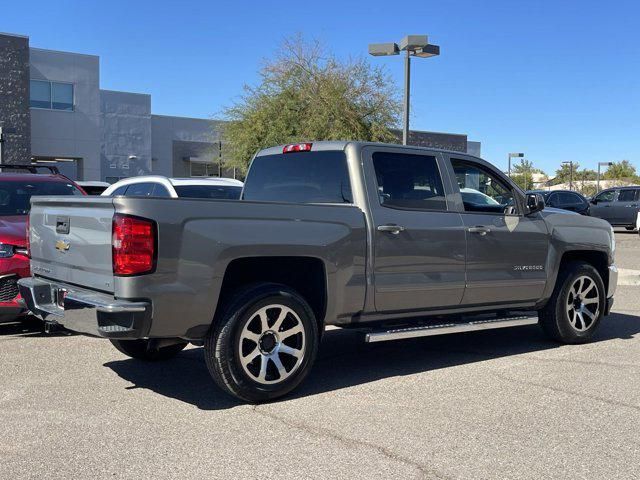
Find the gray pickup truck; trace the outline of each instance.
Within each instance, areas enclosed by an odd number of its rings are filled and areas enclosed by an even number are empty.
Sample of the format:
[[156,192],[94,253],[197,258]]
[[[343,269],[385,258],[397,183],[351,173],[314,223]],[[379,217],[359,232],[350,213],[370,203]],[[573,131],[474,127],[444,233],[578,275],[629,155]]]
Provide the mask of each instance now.
[[240,201],[122,197],[33,198],[30,219],[31,278],[20,280],[20,291],[30,311],[74,331],[110,339],[116,349],[133,358],[155,360],[173,357],[189,343],[204,345],[206,364],[220,388],[248,402],[268,401],[288,393],[307,376],[317,354],[321,336],[327,324],[361,329],[367,342],[490,329],[539,323],[549,338],[566,343],[587,342],[611,307],[617,280],[613,229],[605,221],[545,207],[540,195],[525,195],[508,177],[483,160],[460,153],[405,146],[352,142],[315,142],[267,148],[253,158]]

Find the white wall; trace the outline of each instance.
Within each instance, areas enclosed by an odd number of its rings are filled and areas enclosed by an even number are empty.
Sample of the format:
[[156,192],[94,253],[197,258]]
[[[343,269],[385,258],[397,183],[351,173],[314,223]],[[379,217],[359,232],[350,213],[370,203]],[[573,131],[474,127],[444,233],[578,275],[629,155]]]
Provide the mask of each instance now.
[[75,158],[81,158],[79,174],[81,180],[99,180],[101,175],[100,170],[100,107],[99,84],[99,58],[95,56],[31,48],[30,53],[30,62],[31,78],[36,79],[74,83],[74,112],[38,109],[31,109],[31,152],[33,156]]

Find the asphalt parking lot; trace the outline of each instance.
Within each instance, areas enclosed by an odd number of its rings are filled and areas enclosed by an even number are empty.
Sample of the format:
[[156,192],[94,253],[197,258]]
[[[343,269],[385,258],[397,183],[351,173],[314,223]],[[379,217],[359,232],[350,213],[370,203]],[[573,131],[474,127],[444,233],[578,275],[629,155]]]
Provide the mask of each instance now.
[[201,348],[191,347],[169,362],[150,364],[126,358],[104,340],[72,335],[46,335],[19,324],[0,325],[0,479],[37,478],[416,478],[640,478],[640,286],[633,286],[634,270],[640,271],[640,236],[622,231],[617,233],[617,264],[630,273],[618,291],[613,313],[602,323],[595,343],[578,346],[559,346],[546,340],[536,326],[367,345],[354,332],[327,331],[318,361],[309,379],[290,397],[277,403],[259,406],[241,405],[218,390],[208,376]]

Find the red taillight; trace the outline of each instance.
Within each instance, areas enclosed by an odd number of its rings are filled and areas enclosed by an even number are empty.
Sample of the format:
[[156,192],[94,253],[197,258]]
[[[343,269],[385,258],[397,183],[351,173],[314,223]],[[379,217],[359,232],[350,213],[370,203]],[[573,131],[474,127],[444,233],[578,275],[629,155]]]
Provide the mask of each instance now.
[[152,272],[155,268],[156,250],[156,225],[153,221],[132,216],[117,214],[113,217],[112,230],[112,259],[114,275],[125,276],[138,275]]
[[301,152],[310,151],[312,147],[312,143],[297,143],[299,144],[294,144],[286,145],[283,149],[283,153]]

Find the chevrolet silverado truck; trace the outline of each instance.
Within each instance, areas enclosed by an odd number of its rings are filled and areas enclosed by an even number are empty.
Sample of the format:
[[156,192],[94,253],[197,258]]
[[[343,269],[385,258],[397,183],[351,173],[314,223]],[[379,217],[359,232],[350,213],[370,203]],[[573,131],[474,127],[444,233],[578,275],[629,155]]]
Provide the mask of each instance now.
[[33,198],[30,219],[31,278],[19,280],[20,291],[29,309],[44,319],[74,331],[109,339],[120,352],[137,359],[158,360],[173,357],[190,343],[203,346],[206,362],[214,381],[225,391],[247,402],[268,401],[289,393],[306,377],[313,365],[325,325],[363,329],[363,339],[370,342],[538,324],[551,339],[570,344],[591,340],[603,316],[609,313],[617,283],[613,229],[605,221],[549,208],[539,194],[526,195],[500,171],[483,160],[462,153],[407,146],[354,142],[315,142],[263,149],[253,158],[240,201],[125,197]]

